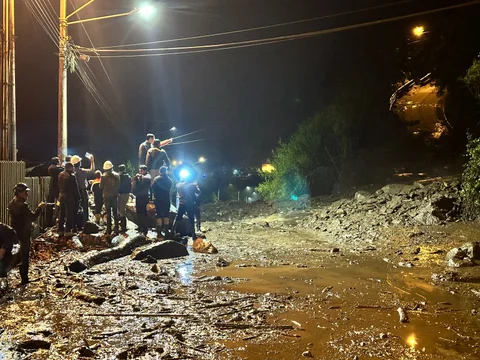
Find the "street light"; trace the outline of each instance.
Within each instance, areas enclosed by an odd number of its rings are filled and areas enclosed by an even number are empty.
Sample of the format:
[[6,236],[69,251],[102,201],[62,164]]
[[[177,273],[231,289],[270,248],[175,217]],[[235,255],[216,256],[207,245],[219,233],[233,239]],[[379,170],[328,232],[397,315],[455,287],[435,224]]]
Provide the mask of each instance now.
[[412,29],[413,36],[420,37],[424,35],[425,31],[424,27],[422,26],[417,26]]
[[140,15],[144,18],[148,20],[149,19],[155,14],[156,10],[156,8],[152,5],[148,4],[144,4],[137,10]]
[[172,129],[171,127],[169,131],[176,131],[176,127],[172,127]]
[[200,158],[199,156],[198,163],[205,163],[206,162],[206,158],[202,156]]

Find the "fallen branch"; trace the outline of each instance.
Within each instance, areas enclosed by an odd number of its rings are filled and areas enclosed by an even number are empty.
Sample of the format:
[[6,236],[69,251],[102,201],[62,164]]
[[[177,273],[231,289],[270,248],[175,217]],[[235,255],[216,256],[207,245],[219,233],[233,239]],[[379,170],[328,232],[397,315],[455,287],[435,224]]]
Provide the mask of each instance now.
[[292,330],[294,329],[292,325],[257,325],[245,324],[223,323],[215,323],[215,326],[222,329],[264,329],[285,330]]
[[162,313],[89,313],[87,314],[81,314],[81,316],[94,317],[111,317],[109,316],[116,317],[193,317],[193,315],[187,314]]
[[65,294],[62,298],[63,299],[65,299],[75,288],[78,284],[76,284],[72,286]]
[[112,336],[126,333],[129,331],[127,330],[120,330],[116,331],[110,332],[105,332],[98,335],[92,337],[92,339],[96,339],[97,340]]

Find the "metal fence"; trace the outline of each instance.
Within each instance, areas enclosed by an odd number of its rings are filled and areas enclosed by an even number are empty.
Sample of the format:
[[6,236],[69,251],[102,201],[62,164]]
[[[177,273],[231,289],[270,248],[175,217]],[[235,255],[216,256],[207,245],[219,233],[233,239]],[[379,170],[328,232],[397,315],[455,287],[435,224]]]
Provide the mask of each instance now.
[[25,162],[0,161],[0,222],[4,223],[9,224],[9,216],[7,208],[8,204],[13,196],[13,189],[15,185],[19,182],[24,181],[25,177]]
[[[46,201],[48,195],[50,179],[49,177],[26,177],[24,180],[31,190],[30,193],[28,202],[34,211],[36,207],[40,202]],[[44,212],[37,222],[40,227],[43,228],[45,227],[45,216]]]

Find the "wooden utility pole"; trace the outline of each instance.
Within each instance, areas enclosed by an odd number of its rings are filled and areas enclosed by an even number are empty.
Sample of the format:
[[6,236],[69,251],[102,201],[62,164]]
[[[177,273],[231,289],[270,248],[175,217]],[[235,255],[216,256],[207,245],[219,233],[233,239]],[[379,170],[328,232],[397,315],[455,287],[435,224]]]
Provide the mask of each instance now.
[[2,108],[1,147],[0,160],[16,161],[17,150],[16,147],[16,117],[15,70],[15,0],[3,0],[3,20],[2,43],[2,66],[1,70],[2,92]]
[[66,58],[68,50],[67,19],[66,8],[67,4],[67,0],[60,0],[59,17],[59,63],[58,86],[58,155],[62,161],[67,156],[67,60]]

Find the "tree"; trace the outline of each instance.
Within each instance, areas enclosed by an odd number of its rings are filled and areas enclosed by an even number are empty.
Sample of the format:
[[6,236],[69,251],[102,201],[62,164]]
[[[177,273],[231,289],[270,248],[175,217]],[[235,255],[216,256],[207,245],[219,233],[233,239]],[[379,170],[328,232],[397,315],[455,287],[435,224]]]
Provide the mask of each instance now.
[[463,79],[466,84],[474,96],[480,101],[480,60],[475,60],[471,66],[467,71],[466,75]]

